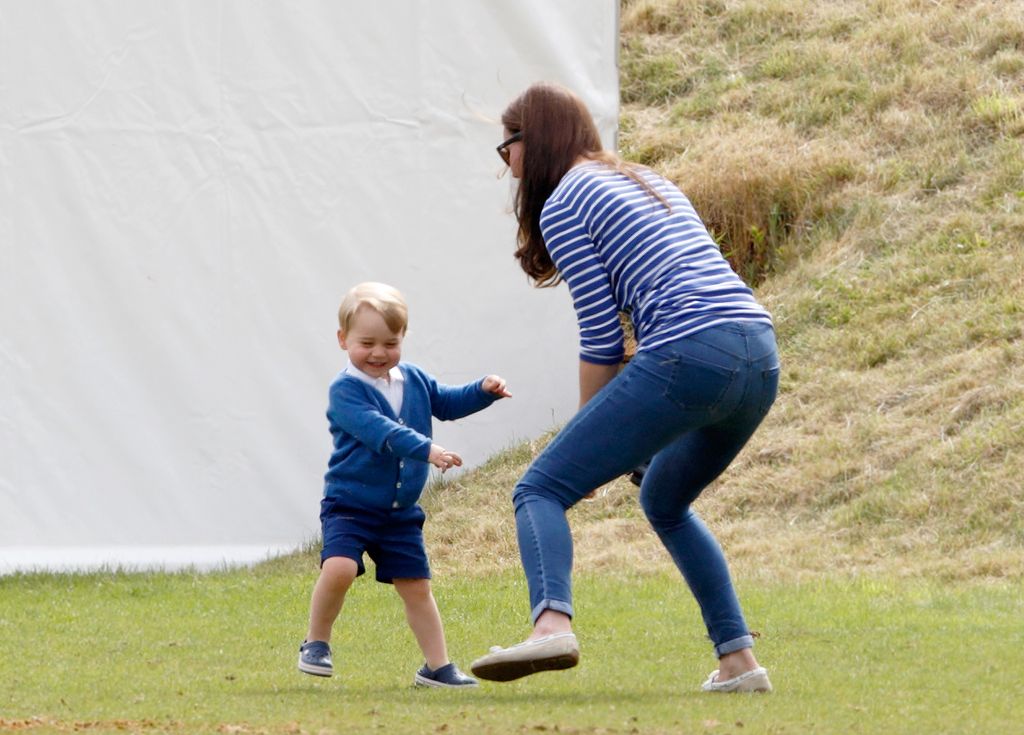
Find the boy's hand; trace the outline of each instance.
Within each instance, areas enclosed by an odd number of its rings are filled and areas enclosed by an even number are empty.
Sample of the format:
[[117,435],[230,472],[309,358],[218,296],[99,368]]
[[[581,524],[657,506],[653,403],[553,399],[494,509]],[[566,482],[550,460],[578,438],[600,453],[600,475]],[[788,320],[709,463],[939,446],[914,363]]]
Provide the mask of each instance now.
[[430,450],[428,461],[433,465],[439,468],[443,472],[454,466],[462,466],[463,460],[457,453],[449,451],[438,445],[432,444]]
[[506,387],[506,381],[498,375],[487,375],[483,381],[482,388],[485,392],[504,398],[513,397]]

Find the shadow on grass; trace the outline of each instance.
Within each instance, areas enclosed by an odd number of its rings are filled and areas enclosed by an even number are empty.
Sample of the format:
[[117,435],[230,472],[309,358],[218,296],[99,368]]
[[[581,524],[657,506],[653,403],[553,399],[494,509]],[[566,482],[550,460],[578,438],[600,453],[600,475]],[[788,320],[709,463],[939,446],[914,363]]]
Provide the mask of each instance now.
[[671,687],[629,690],[617,689],[571,689],[561,685],[555,690],[521,686],[495,687],[487,685],[467,690],[453,690],[408,686],[352,686],[340,681],[326,681],[280,687],[256,687],[235,690],[234,696],[270,697],[323,695],[327,691],[345,696],[353,702],[401,704],[412,703],[441,703],[449,705],[456,701],[481,705],[495,704],[536,703],[587,705],[637,705],[663,703],[666,698],[683,698],[690,693]]

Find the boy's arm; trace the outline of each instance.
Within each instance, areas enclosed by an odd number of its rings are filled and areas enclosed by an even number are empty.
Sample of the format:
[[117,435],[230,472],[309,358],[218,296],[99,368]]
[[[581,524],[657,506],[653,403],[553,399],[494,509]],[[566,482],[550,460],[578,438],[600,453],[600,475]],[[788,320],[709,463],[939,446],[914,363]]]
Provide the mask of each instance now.
[[379,409],[359,393],[360,386],[346,386],[344,382],[332,388],[330,399],[330,419],[343,430],[374,451],[380,454],[388,454],[428,462],[431,449],[431,440],[407,426],[398,423],[381,413]]
[[467,416],[488,407],[498,399],[512,396],[506,389],[504,380],[497,376],[490,375],[473,382],[459,386],[450,386],[437,383],[431,376],[428,381],[433,415],[442,420],[453,420]]

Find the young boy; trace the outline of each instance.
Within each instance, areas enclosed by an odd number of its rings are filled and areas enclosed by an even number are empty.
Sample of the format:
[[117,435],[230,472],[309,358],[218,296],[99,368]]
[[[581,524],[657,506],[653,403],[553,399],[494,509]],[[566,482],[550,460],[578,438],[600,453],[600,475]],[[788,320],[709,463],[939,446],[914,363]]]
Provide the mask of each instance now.
[[425,664],[414,676],[416,686],[472,687],[478,684],[449,661],[441,620],[430,586],[430,572],[422,535],[425,513],[417,502],[428,476],[428,462],[443,471],[463,464],[460,455],[431,442],[431,415],[443,420],[457,419],[482,410],[501,397],[510,397],[505,381],[495,374],[459,387],[441,385],[419,367],[400,361],[402,343],[407,327],[407,306],[400,292],[385,284],[369,282],[356,285],[344,298],[339,311],[338,344],[348,353],[349,363],[330,386],[328,417],[334,448],[328,464],[320,516],[323,534],[320,575],[312,594],[309,630],[299,652],[298,669],[311,675],[332,676],[333,668],[329,644],[332,628],[354,579],[365,572],[362,556],[365,551],[375,561],[377,581],[392,584],[404,603],[407,621],[425,657]]

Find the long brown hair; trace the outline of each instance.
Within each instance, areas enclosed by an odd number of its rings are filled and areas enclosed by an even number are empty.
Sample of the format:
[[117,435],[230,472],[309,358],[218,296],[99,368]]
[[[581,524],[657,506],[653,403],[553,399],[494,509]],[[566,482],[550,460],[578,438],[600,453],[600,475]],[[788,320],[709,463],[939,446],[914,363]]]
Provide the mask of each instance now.
[[542,82],[532,85],[508,105],[501,117],[504,128],[511,134],[522,133],[523,151],[522,172],[513,205],[518,224],[516,257],[525,273],[540,287],[557,286],[561,278],[545,246],[540,228],[540,218],[543,206],[564,175],[580,157],[601,162],[627,175],[667,207],[667,201],[636,172],[640,167],[624,162],[614,154],[603,149],[598,130],[589,111],[581,99],[569,90],[559,85]]

